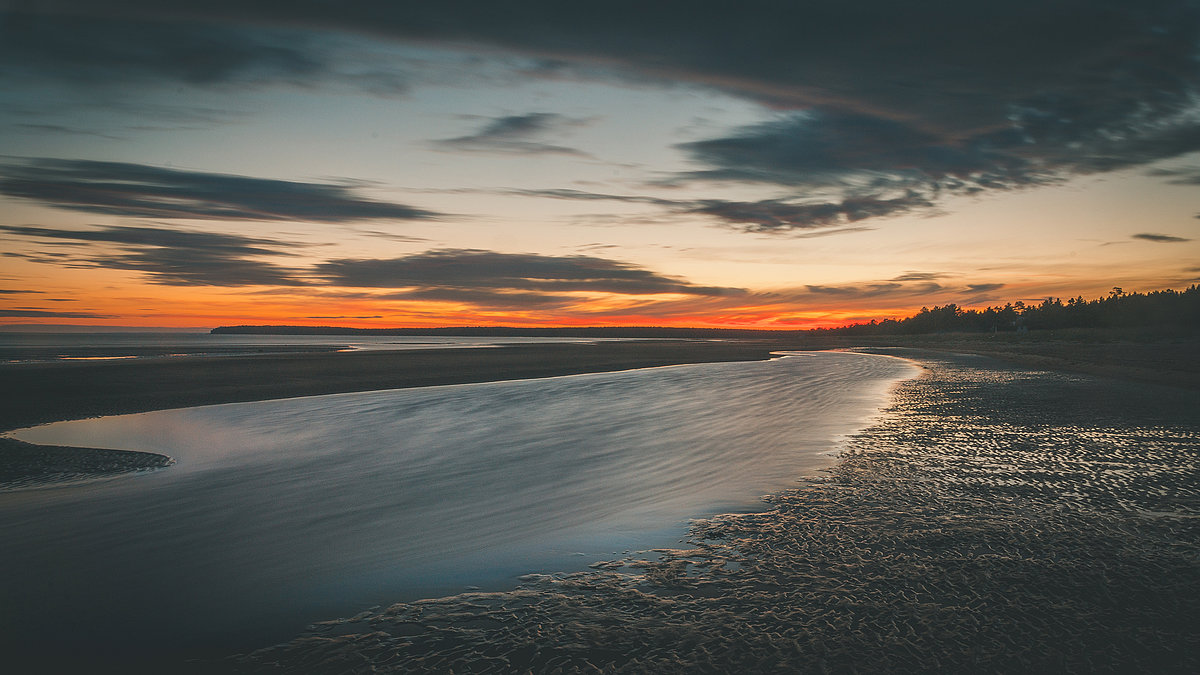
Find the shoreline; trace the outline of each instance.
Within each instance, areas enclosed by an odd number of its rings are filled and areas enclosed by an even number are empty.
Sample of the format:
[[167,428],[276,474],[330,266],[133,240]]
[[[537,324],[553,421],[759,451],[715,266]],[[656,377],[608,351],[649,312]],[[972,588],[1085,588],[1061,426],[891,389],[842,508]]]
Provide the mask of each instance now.
[[880,420],[845,442],[843,454],[828,475],[770,497],[771,510],[724,515],[696,522],[683,549],[651,551],[595,565],[590,573],[531,575],[513,592],[474,593],[403,603],[317,624],[291,641],[222,661],[218,667],[249,673],[394,667],[410,670],[593,670],[631,672],[763,672],[789,670],[881,672],[1196,671],[1200,664],[1200,576],[1200,476],[1191,459],[1200,448],[1200,394],[1185,390],[1028,369],[984,357],[876,348],[868,350],[912,359],[924,374],[898,384]]
[[257,401],[337,393],[525,379],[709,362],[767,360],[777,351],[858,350],[870,353],[908,351],[910,357],[964,354],[985,355],[1017,366],[1200,389],[1200,368],[1192,340],[1165,343],[1085,342],[1049,335],[1032,338],[949,335],[917,336],[903,339],[841,338],[796,342],[764,339],[708,340],[630,340],[587,343],[513,344],[482,350],[331,351],[317,346],[308,351],[182,359],[156,358],[121,360],[20,363],[0,366],[7,382],[0,396],[0,491],[48,487],[163,468],[174,461],[166,455],[122,450],[39,446],[4,437],[5,432],[59,421],[226,403]]

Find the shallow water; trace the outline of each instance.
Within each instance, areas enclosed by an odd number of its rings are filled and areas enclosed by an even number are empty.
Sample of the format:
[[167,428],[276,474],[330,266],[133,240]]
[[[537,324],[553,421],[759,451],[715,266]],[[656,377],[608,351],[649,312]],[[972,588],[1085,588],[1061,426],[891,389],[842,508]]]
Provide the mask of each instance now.
[[847,353],[810,353],[767,362],[706,364],[533,380],[371,392],[183,409],[54,424],[16,433],[22,441],[157,451],[176,457],[177,465],[162,471],[83,486],[0,495],[0,577],[3,590],[0,635],[33,649],[50,644],[121,654],[140,649],[174,653],[254,647],[287,637],[312,621],[392,601],[460,591],[468,585],[502,587],[524,572],[577,569],[627,549],[671,545],[684,534],[688,519],[759,506],[759,495],[789,487],[800,477],[830,464],[838,437],[863,427],[883,403],[893,381],[914,375],[917,368],[899,359]]

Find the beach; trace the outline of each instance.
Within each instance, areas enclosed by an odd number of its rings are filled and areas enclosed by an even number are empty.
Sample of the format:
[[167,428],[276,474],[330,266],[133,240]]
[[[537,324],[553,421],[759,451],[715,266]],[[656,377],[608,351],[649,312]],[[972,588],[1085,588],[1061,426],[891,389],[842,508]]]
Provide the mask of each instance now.
[[[1200,490],[1195,459],[1200,448],[1200,393],[1190,388],[1031,368],[981,356],[874,346],[865,350],[910,359],[924,373],[895,387],[890,404],[869,427],[842,442],[839,463],[792,489],[770,494],[766,511],[718,516],[693,523],[690,538],[677,548],[642,551],[594,563],[589,572],[527,575],[515,590],[478,592],[401,603],[319,623],[290,641],[238,656],[195,663],[197,671],[285,672],[446,671],[488,672],[756,672],[1099,671],[1196,672],[1200,644]],[[92,415],[355,390],[561,374],[701,361],[760,360],[784,344],[655,342],[553,347],[488,349],[409,353],[280,355],[186,362],[76,363],[28,368],[26,395],[6,412],[4,428]],[[138,387],[148,377],[157,388]]]
[[531,576],[514,592],[466,594],[397,605],[317,625],[297,639],[219,664],[246,672],[363,672],[376,668],[404,671],[537,672],[1194,672],[1200,665],[1200,490],[1195,459],[1200,443],[1199,401],[1195,391],[1088,376],[1026,369],[982,357],[881,349],[917,361],[926,373],[897,387],[892,404],[874,425],[846,441],[840,463],[826,475],[771,497],[772,510],[697,521],[685,545],[597,564],[590,573]]

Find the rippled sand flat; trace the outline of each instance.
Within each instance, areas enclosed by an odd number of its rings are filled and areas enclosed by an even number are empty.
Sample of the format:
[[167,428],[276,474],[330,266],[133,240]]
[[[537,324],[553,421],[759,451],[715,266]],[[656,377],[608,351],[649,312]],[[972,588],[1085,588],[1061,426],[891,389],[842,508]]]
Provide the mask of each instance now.
[[249,672],[488,671],[583,672],[889,672],[1200,671],[1200,480],[1200,396],[1195,391],[1015,368],[983,358],[919,355],[926,374],[899,386],[893,404],[876,425],[847,441],[842,462],[824,478],[772,498],[774,510],[698,521],[687,549],[649,552],[597,565],[591,573],[529,577],[523,588],[507,593],[477,593],[409,603],[320,624],[290,642],[218,664]]
[[0,437],[0,492],[48,486],[58,486],[165,468],[174,462],[171,457],[156,453],[89,448],[34,445],[8,438]]

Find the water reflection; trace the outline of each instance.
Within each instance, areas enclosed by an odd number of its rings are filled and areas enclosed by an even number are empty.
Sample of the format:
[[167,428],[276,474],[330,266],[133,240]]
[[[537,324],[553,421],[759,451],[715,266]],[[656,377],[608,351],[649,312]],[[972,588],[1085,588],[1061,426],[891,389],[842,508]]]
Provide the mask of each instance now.
[[350,394],[175,410],[57,424],[21,432],[24,441],[162,451],[179,462],[167,471],[83,487],[0,495],[2,561],[4,634],[19,641],[68,638],[94,649],[247,647],[286,637],[310,621],[397,599],[458,590],[467,584],[503,583],[517,573],[577,567],[625,548],[670,544],[682,534],[685,520],[725,510],[754,508],[758,495],[790,486],[797,477],[827,465],[834,438],[860,427],[882,403],[887,385],[915,370],[900,360],[865,355],[820,353],[758,363],[707,364],[548,379]]

